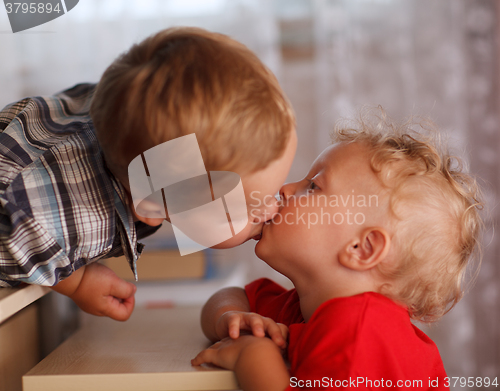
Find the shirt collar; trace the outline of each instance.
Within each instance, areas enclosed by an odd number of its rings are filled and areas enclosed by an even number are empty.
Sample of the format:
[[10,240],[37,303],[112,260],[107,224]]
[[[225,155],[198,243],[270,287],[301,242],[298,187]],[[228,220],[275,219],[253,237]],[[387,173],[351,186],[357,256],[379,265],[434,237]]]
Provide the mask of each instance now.
[[124,254],[134,274],[135,280],[138,281],[137,268],[136,264],[139,256],[142,253],[143,245],[139,245],[137,241],[138,240],[135,225],[133,220],[133,216],[129,211],[128,199],[127,199],[125,191],[122,185],[113,176],[112,178],[115,209],[119,218],[116,225],[117,229],[117,234],[121,236],[121,243]]

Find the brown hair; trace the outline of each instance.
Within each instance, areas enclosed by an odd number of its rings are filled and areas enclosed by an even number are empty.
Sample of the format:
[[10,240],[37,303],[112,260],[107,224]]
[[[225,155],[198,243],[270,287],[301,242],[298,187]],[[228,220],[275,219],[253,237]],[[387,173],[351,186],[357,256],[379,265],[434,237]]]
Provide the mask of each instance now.
[[237,170],[239,174],[251,173],[264,168],[283,153],[295,122],[293,110],[274,76],[248,48],[224,35],[213,33],[197,28],[170,28],[162,31],[144,40],[116,59],[105,71],[94,94],[90,112],[108,166],[124,185],[128,187],[128,166],[132,159],[148,149],[169,140],[195,132],[207,170]]
[[381,289],[384,294],[407,305],[413,318],[425,322],[435,321],[451,309],[463,296],[463,281],[466,268],[475,253],[480,253],[479,240],[482,222],[479,212],[482,207],[480,192],[475,180],[463,170],[463,163],[459,158],[451,156],[443,147],[435,125],[429,119],[421,119],[417,122],[413,119],[399,123],[393,122],[380,107],[376,110],[366,108],[354,125],[341,124],[336,127],[334,141],[362,142],[372,151],[371,167],[388,190],[389,206],[394,216],[393,236],[392,241],[398,261],[393,265],[379,264],[379,270],[389,283]]

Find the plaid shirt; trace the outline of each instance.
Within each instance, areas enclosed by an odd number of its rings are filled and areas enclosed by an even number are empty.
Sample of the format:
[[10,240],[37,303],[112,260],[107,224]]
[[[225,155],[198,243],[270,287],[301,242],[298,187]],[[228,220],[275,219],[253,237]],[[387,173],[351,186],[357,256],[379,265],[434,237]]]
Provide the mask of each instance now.
[[144,246],[136,241],[156,231],[157,227],[150,227],[140,222],[134,224],[123,187],[106,167],[89,113],[90,102],[95,88],[95,84],[81,84],[53,96],[28,98],[7,106],[0,113],[0,286],[8,287],[17,285],[21,282],[53,286],[80,267],[103,258],[122,255],[126,256],[137,279],[135,264]]

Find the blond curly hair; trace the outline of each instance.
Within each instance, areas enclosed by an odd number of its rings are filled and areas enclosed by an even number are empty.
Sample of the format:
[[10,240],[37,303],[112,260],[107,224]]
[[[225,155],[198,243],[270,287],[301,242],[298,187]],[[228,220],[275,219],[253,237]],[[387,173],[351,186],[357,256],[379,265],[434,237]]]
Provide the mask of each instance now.
[[398,259],[395,265],[378,264],[379,271],[388,283],[382,286],[381,293],[407,306],[413,319],[425,322],[434,322],[451,309],[463,297],[465,272],[468,265],[477,272],[480,261],[480,234],[483,223],[479,212],[483,206],[479,188],[475,179],[464,171],[464,165],[461,159],[449,154],[435,125],[429,119],[411,118],[403,122],[396,122],[389,118],[382,108],[373,109],[365,108],[356,120],[339,122],[331,136],[334,142],[360,142],[367,146],[372,153],[370,162],[372,170],[377,174],[382,184],[388,191],[388,204],[394,218],[392,244]]

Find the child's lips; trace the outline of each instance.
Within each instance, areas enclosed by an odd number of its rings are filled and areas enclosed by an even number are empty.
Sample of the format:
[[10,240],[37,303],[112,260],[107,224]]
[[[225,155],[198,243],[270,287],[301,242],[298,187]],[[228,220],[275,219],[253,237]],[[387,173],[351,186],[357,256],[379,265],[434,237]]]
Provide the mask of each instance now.
[[262,239],[263,233],[266,228],[273,223],[273,221],[272,219],[267,221],[263,224],[261,233],[257,234],[251,238],[258,241]]
[[270,220],[263,224],[261,233],[258,234],[251,238],[257,241],[261,240],[263,235],[264,229],[266,229],[268,225],[273,221]]

